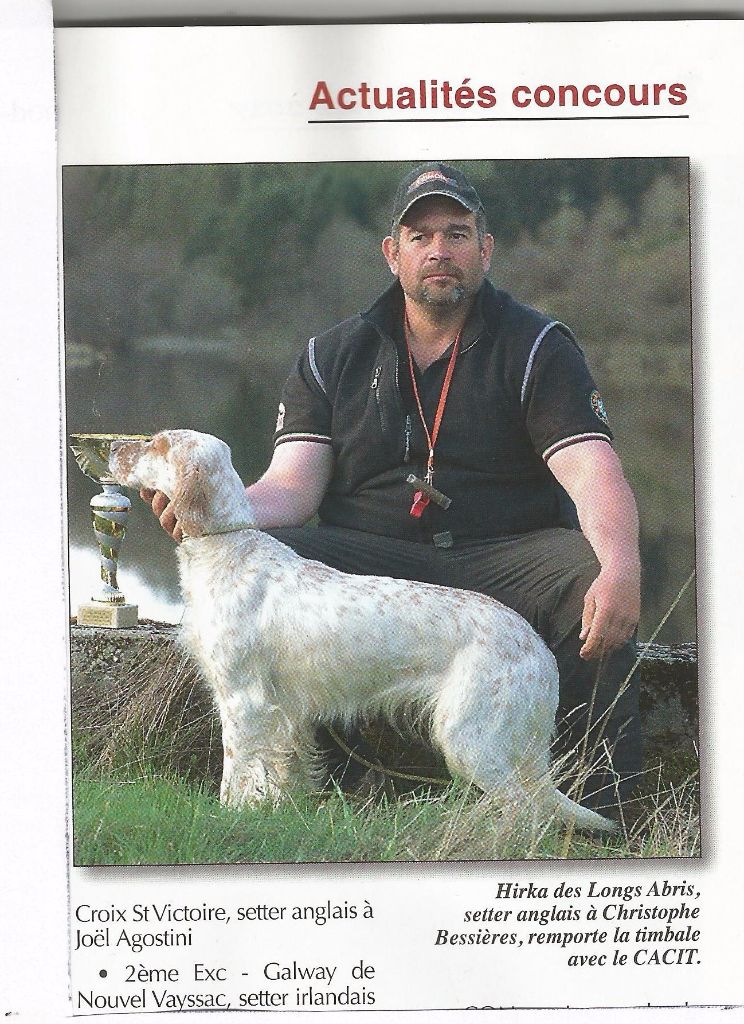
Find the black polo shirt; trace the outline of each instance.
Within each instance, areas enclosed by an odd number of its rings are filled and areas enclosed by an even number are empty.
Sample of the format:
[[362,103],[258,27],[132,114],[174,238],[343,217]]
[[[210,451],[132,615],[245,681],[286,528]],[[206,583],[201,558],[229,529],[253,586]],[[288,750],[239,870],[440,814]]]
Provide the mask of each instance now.
[[[319,511],[321,522],[398,538],[431,542],[434,535],[449,533],[454,540],[495,537],[575,523],[575,511],[545,463],[556,450],[585,439],[612,439],[601,400],[581,351],[567,327],[518,302],[486,281],[481,287],[464,330],[435,451],[434,485],[453,500],[447,511],[432,502],[418,520],[409,515],[414,490],[405,480],[410,473],[424,476],[428,447],[413,395],[403,333],[403,294],[397,281],[366,311],[311,339],[285,384],[279,411],[275,444],[301,439],[332,445],[336,467]],[[431,430],[451,350],[416,376],[427,425]]]

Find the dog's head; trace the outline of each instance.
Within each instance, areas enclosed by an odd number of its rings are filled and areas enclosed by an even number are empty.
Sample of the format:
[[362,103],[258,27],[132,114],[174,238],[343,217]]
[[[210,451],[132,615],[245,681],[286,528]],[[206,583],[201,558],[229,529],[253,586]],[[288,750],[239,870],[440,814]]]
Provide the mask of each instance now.
[[185,534],[192,538],[223,530],[234,520],[245,517],[247,502],[243,486],[232,465],[230,449],[226,443],[213,436],[189,430],[164,430],[148,440],[113,441],[110,450],[109,467],[115,480],[124,486],[162,491],[168,496]]

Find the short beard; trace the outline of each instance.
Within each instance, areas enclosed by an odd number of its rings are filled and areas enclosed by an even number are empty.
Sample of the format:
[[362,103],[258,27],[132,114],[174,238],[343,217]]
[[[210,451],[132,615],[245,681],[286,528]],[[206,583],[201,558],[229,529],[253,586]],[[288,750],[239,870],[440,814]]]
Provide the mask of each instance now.
[[468,290],[463,283],[457,283],[446,291],[429,288],[424,281],[415,298],[422,304],[430,308],[436,308],[444,310],[451,309],[458,307],[468,295]]

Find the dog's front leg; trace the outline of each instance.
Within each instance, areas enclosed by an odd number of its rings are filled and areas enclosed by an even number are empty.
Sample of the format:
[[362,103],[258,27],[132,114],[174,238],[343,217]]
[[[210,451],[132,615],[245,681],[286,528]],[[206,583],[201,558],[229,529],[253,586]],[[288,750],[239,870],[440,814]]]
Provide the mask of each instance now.
[[266,700],[258,686],[219,700],[223,738],[223,773],[220,795],[222,803],[234,807],[267,801],[278,803],[291,785],[290,766],[294,761],[291,741],[292,729],[283,708]]
[[263,762],[257,758],[251,761],[235,758],[226,749],[220,793],[220,800],[224,805],[235,808],[255,804],[269,800],[276,804],[281,798],[281,789]]

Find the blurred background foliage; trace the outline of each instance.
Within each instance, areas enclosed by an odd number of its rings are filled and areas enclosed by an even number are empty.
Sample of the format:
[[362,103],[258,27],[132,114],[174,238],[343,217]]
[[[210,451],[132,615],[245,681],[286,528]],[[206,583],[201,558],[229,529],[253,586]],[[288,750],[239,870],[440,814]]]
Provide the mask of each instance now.
[[[290,367],[308,337],[368,305],[391,280],[378,245],[388,229],[393,192],[411,163],[337,163],[64,168],[63,227],[68,430],[153,431],[166,426],[188,426],[218,434],[232,445],[235,464],[247,482],[258,477],[269,461],[279,391]],[[688,166],[685,159],[458,161],[479,190],[497,243],[490,278],[520,299],[568,322],[580,339],[606,404],[626,472],[639,500],[645,573],[643,634],[649,635],[694,565]],[[175,587],[169,541],[143,522],[139,570],[154,586]],[[84,479],[69,472],[71,539],[89,545]],[[694,596],[689,593],[659,638],[669,641],[695,638]]]

